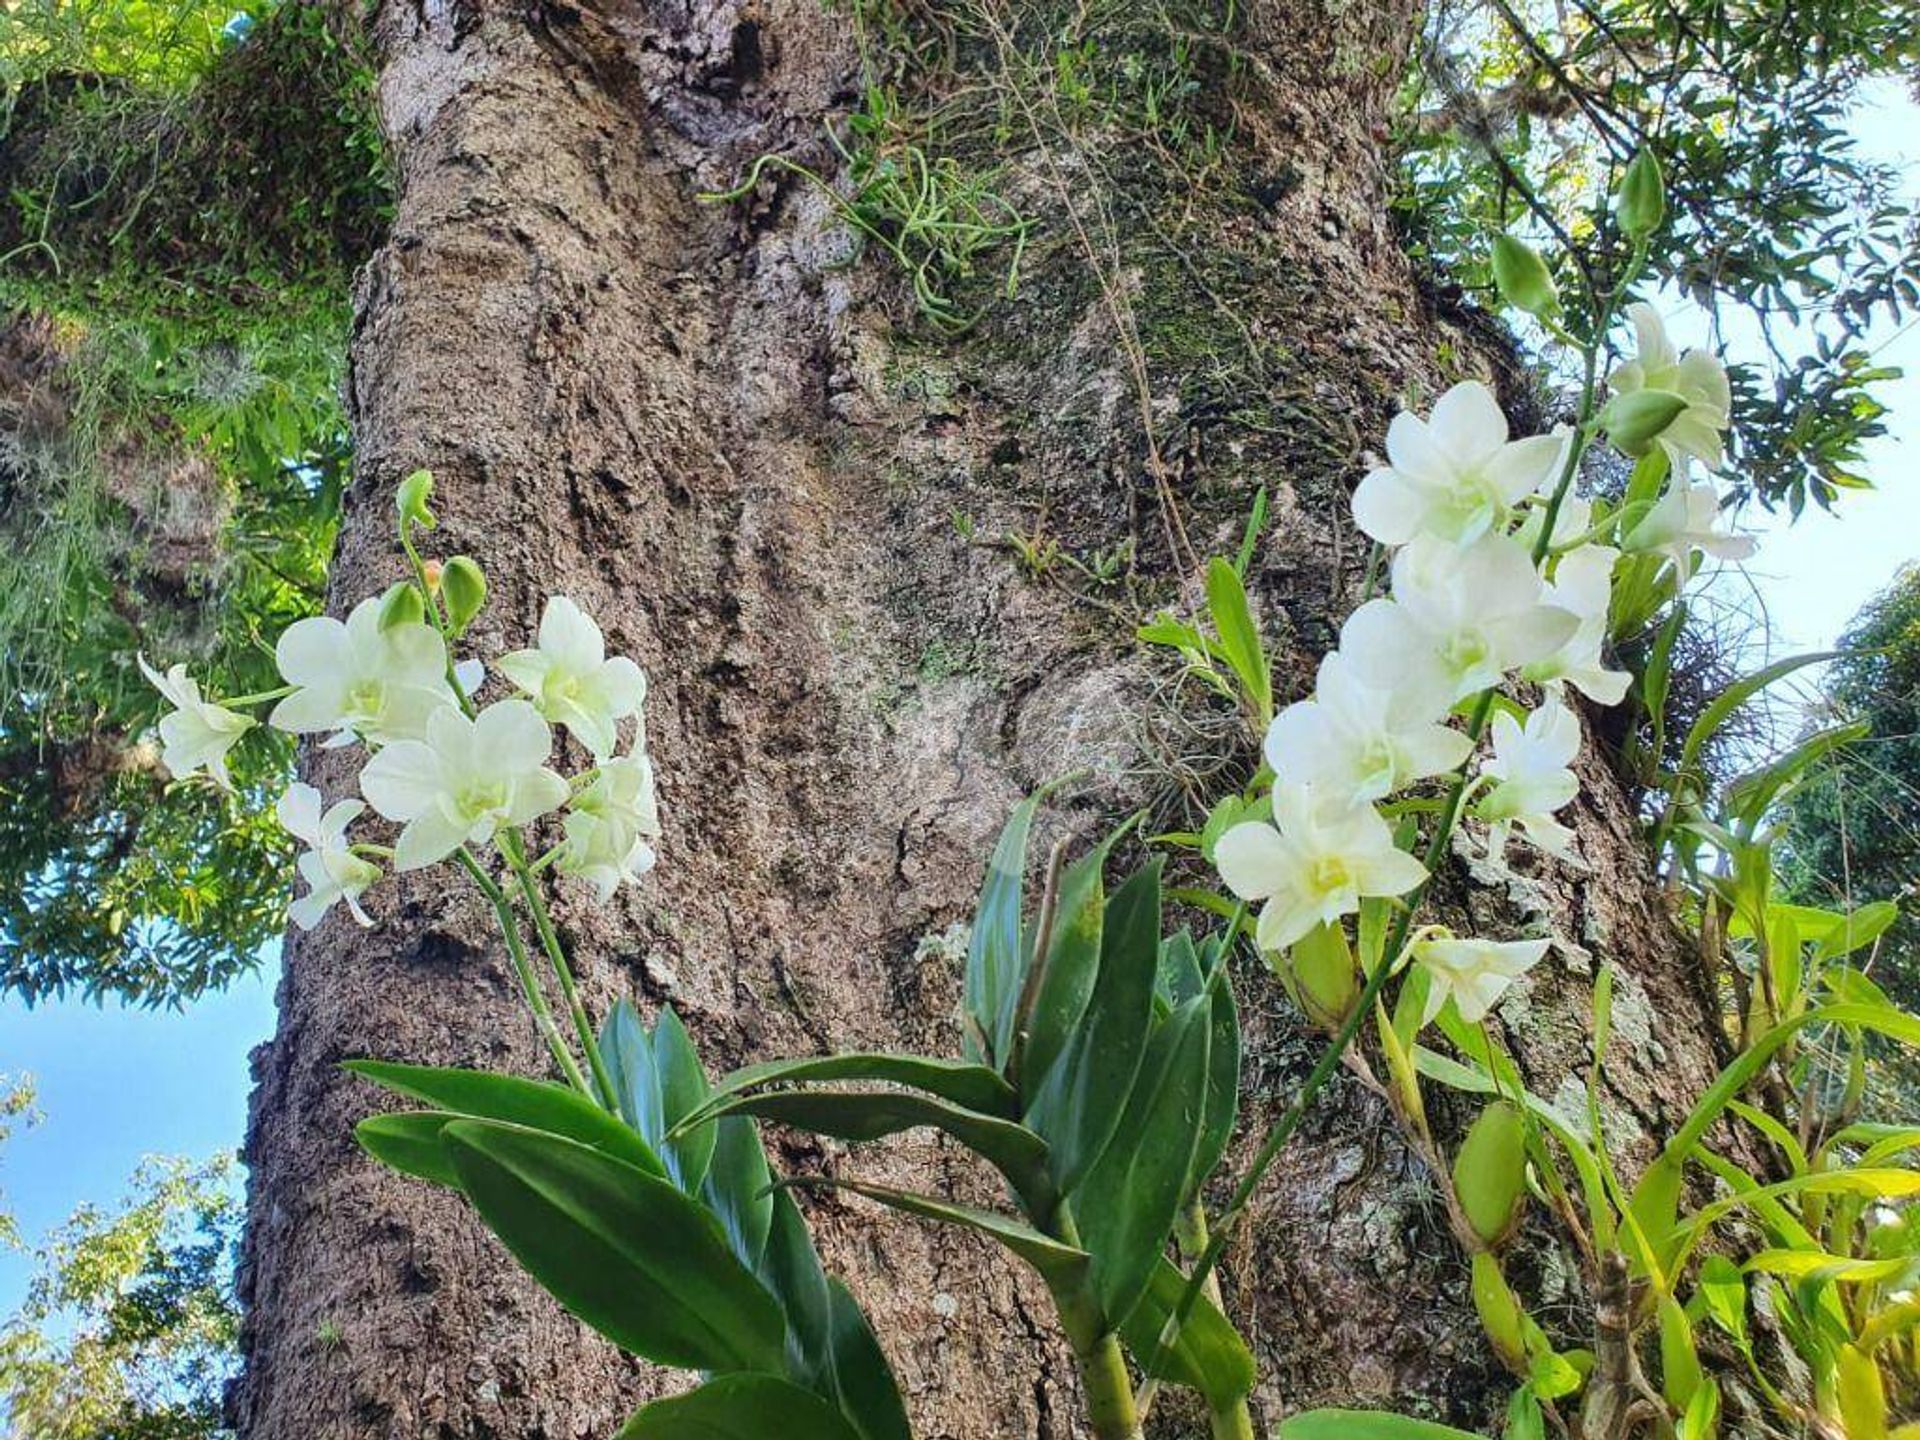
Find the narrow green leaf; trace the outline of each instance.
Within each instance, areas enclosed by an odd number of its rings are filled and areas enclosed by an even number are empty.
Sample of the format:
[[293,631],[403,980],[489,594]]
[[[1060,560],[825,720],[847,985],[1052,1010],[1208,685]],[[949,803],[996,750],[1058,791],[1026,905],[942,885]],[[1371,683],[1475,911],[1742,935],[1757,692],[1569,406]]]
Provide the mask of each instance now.
[[372,1157],[396,1171],[458,1190],[461,1183],[439,1141],[444,1127],[459,1117],[443,1110],[376,1115],[361,1121],[355,1126],[355,1138]]
[[820,1081],[859,1080],[886,1082],[921,1090],[962,1108],[1006,1119],[1018,1118],[1017,1094],[998,1073],[980,1064],[919,1056],[866,1053],[851,1053],[766,1062],[737,1069],[717,1081],[705,1103],[688,1119],[695,1121],[707,1119],[734,1095],[765,1086]]
[[1229,975],[1224,972],[1225,959],[1222,955],[1213,962],[1219,970],[1210,987],[1209,1011],[1211,1029],[1208,1052],[1208,1077],[1203,1120],[1182,1204],[1193,1203],[1224,1157],[1237,1119],[1242,1052],[1237,1006]]
[[1139,1066],[1152,1016],[1153,991],[1160,957],[1162,861],[1156,860],[1125,882],[1107,903],[1095,988],[1065,1056],[1052,1070],[1028,1112],[1027,1123],[1051,1144],[1054,1181],[1061,1194],[1070,1194],[1105,1147],[1120,1122]]
[[602,1027],[597,1043],[614,1087],[616,1101],[625,1121],[658,1148],[666,1136],[651,1049],[651,1040],[635,1006],[623,998],[614,1005]]
[[789,1184],[845,1190],[915,1217],[960,1226],[990,1238],[1033,1268],[1055,1296],[1077,1294],[1086,1281],[1090,1258],[1086,1252],[1060,1242],[1011,1217],[988,1211],[871,1183],[821,1177],[794,1177]]
[[911,1429],[894,1373],[866,1317],[851,1293],[838,1280],[830,1280],[831,1343],[834,1389],[842,1412],[864,1440],[911,1440]]
[[738,1258],[750,1269],[757,1268],[764,1252],[773,1216],[773,1198],[768,1192],[773,1178],[753,1122],[745,1116],[725,1116],[713,1124],[715,1146],[703,1187],[703,1199],[720,1221]]
[[1273,695],[1271,671],[1262,640],[1251,614],[1244,585],[1230,562],[1217,556],[1209,564],[1205,583],[1210,611],[1224,654],[1263,730],[1272,719]]
[[701,1107],[708,1094],[708,1082],[692,1042],[675,1011],[669,1006],[662,1008],[651,1036],[651,1053],[657,1080],[663,1138],[659,1150],[672,1178],[689,1194],[697,1193],[711,1161],[716,1139],[712,1125],[694,1125],[678,1131],[674,1128]]
[[1017,1080],[1024,1098],[1030,1101],[1042,1092],[1054,1069],[1072,1041],[1090,1002],[1099,970],[1106,905],[1103,882],[1104,867],[1115,835],[1109,837],[1063,871],[1059,883],[1053,923],[1045,956],[1034,959],[1042,968],[1030,1015],[1024,1017],[1025,1036],[1015,1037],[1015,1052],[1019,1057]]
[[1024,980],[1026,958],[1022,932],[1022,903],[1029,834],[1042,793],[1033,794],[1015,807],[992,853],[976,911],[965,974],[964,1011],[969,1023],[964,1039],[966,1057],[1002,1070],[1010,1054],[1012,1015]]
[[757,1274],[778,1300],[786,1321],[785,1347],[789,1374],[821,1392],[832,1388],[832,1311],[829,1285],[804,1217],[790,1193],[781,1188],[770,1195],[772,1209],[769,1236]]
[[930,1097],[902,1091],[831,1091],[794,1089],[733,1097],[719,1113],[743,1113],[856,1143],[874,1140],[909,1129],[927,1127],[941,1130],[993,1164],[1034,1213],[1045,1214],[1053,1207],[1047,1146],[1040,1136],[1018,1124],[971,1112]]
[[1184,1196],[1205,1119],[1212,1012],[1209,995],[1202,993],[1175,1009],[1150,1039],[1125,1115],[1079,1192],[1074,1209],[1083,1242],[1093,1258],[1093,1289],[1104,1313],[1115,1323],[1123,1323],[1140,1297],[1161,1255]]
[[1172,1343],[1162,1346],[1161,1336],[1185,1290],[1187,1277],[1164,1258],[1157,1264],[1146,1290],[1120,1330],[1122,1341],[1139,1365],[1155,1365],[1151,1373],[1163,1381],[1200,1391],[1214,1411],[1223,1410],[1250,1392],[1256,1380],[1255,1361],[1243,1338],[1213,1303],[1202,1294]]
[[1683,773],[1696,770],[1701,751],[1727,720],[1750,699],[1780,679],[1806,666],[1838,658],[1843,652],[1823,651],[1789,657],[1765,667],[1732,683],[1704,709],[1691,728],[1684,743],[1680,766]]
[[1431,1422],[1403,1417],[1385,1412],[1326,1409],[1302,1413],[1282,1422],[1276,1431],[1276,1440],[1484,1440],[1480,1435]]
[[518,1076],[460,1068],[419,1066],[357,1059],[342,1067],[386,1088],[454,1114],[502,1122],[571,1139],[662,1177],[666,1167],[641,1135],[570,1088]]
[[863,1440],[862,1434],[831,1404],[807,1390],[775,1376],[763,1374],[730,1374],[717,1377],[690,1393],[649,1404],[633,1416],[618,1433],[614,1440],[764,1440],[776,1434],[783,1440]]
[[705,1370],[777,1370],[782,1360],[784,1325],[775,1299],[735,1259],[715,1218],[666,1180],[570,1140],[481,1120],[460,1119],[444,1128],[442,1141],[467,1195],[487,1224],[529,1272],[571,1312],[628,1351],[665,1364]]

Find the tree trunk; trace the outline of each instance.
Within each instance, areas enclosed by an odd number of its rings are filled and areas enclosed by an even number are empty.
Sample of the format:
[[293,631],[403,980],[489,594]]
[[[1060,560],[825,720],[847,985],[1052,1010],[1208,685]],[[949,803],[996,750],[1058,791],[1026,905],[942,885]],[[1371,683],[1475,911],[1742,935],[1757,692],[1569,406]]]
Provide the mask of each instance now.
[[[1168,820],[1253,764],[1253,736],[1137,646],[1135,618],[1192,592],[1198,558],[1232,549],[1259,485],[1274,496],[1254,586],[1281,655],[1281,695],[1299,695],[1356,590],[1365,549],[1345,525],[1345,498],[1394,406],[1501,361],[1499,349],[1418,292],[1388,226],[1382,135],[1413,21],[1411,0],[1259,0],[1224,42],[1204,38],[1204,17],[1143,6],[1123,37],[1164,57],[1192,29],[1185,132],[1047,88],[1073,12],[974,0],[924,84],[973,115],[997,106],[1008,165],[994,183],[1036,221],[1014,299],[960,281],[985,318],[958,338],[920,321],[877,245],[854,264],[842,215],[809,180],[772,170],[747,202],[705,203],[766,151],[791,155],[844,184],[822,125],[860,103],[860,27],[810,1],[406,6],[386,0],[371,27],[400,189],[390,238],[362,277],[349,387],[358,461],[333,585],[336,610],[397,578],[391,494],[414,467],[435,471],[442,553],[472,552],[493,580],[479,651],[524,644],[547,592],[574,595],[652,675],[647,715],[668,827],[660,867],[616,912],[555,892],[596,1015],[619,994],[677,1006],[715,1066],[838,1047],[957,1049],[954,923],[967,917],[993,833],[1026,788],[1082,768],[1063,822],[1083,830],[1140,805]],[[370,935],[339,918],[288,942],[279,1036],[256,1056],[246,1371],[234,1397],[246,1440],[445,1436],[604,1437],[661,1381],[569,1321],[453,1199],[373,1166],[350,1138],[377,1098],[336,1066],[354,1055],[541,1071],[543,1061],[479,897],[433,872],[382,888]],[[1265,1423],[1304,1403],[1402,1403],[1477,1423],[1498,1394],[1441,1212],[1377,1104],[1337,1087],[1284,1159],[1231,1253],[1227,1300],[1261,1352]],[[1077,1435],[1075,1384],[1040,1291],[983,1245],[838,1200],[810,1207],[828,1262],[860,1292],[893,1356],[922,1437]],[[1617,787],[1599,774],[1580,833],[1595,876],[1487,874],[1448,893],[1496,926],[1534,912],[1570,941],[1624,965],[1622,1125],[1696,1092],[1711,1064],[1710,1021],[1660,911]],[[1246,973],[1249,1128],[1283,1107],[1318,1045],[1272,984]],[[948,1147],[928,1142],[843,1152],[789,1142],[774,1161],[993,1199],[993,1186]],[[1584,1051],[1583,986],[1550,977],[1533,986],[1523,1057],[1544,1094]],[[347,783],[340,758],[312,751],[307,770],[331,794]],[[897,33],[865,32],[869,63],[901,60]]]

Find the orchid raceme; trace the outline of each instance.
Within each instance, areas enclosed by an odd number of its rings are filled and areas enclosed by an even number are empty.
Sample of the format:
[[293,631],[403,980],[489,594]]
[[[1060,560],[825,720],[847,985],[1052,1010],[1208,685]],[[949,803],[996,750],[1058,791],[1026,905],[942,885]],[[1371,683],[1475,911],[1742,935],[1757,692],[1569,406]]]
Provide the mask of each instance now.
[[447,651],[441,635],[423,623],[405,622],[381,629],[379,598],[371,597],[357,604],[344,623],[331,617],[311,617],[296,622],[280,635],[275,654],[281,676],[296,689],[275,707],[268,719],[274,727],[298,734],[333,732],[325,744],[332,748],[350,743],[357,737],[379,744],[422,737],[430,716],[459,703],[447,677]]
[[504,827],[524,825],[560,807],[569,795],[568,781],[546,766],[552,747],[552,731],[536,710],[524,700],[499,700],[471,719],[451,706],[434,712],[428,720],[425,740],[403,740],[380,749],[359,776],[362,793],[380,815],[403,824],[395,848],[395,869],[414,870],[447,858],[463,845],[487,842]]
[[1427,973],[1430,982],[1421,1024],[1432,1023],[1452,998],[1462,1020],[1474,1025],[1483,1020],[1511,985],[1544,957],[1550,941],[1538,940],[1500,942],[1474,938],[1454,938],[1449,932],[1440,931],[1415,943],[1412,950],[1414,959]]
[[1615,369],[1608,383],[1617,396],[1647,390],[1666,392],[1685,402],[1685,408],[1658,434],[1657,443],[1668,452],[1677,472],[1689,456],[1716,471],[1724,460],[1723,434],[1729,426],[1732,400],[1727,373],[1717,358],[1702,349],[1677,352],[1657,311],[1647,303],[1635,303],[1627,310],[1636,332],[1637,358]]
[[1606,669],[1603,658],[1612,590],[1610,577],[1621,552],[1609,546],[1581,545],[1559,558],[1547,591],[1548,601],[1575,615],[1580,623],[1572,637],[1552,655],[1523,667],[1522,677],[1545,685],[1569,684],[1600,705],[1618,705],[1625,696],[1633,678],[1626,672]]
[[1509,669],[1547,658],[1573,637],[1580,621],[1569,611],[1545,602],[1543,584],[1527,551],[1509,537],[1489,533],[1463,549],[1423,536],[1396,552],[1392,566],[1392,598],[1369,601],[1351,615],[1342,629],[1339,647],[1365,683],[1397,693],[1405,704],[1439,710],[1499,683]]
[[1511,441],[1507,421],[1491,391],[1477,380],[1454,385],[1438,400],[1426,422],[1406,411],[1396,416],[1387,433],[1388,466],[1371,471],[1356,490],[1351,504],[1355,520],[1365,533],[1384,544],[1398,545],[1424,534],[1459,544],[1470,542],[1505,520],[1512,508],[1554,474],[1564,447],[1560,437],[1550,435]]
[[530,698],[548,720],[562,725],[599,760],[611,756],[617,745],[617,721],[639,714],[646,694],[646,678],[638,665],[626,656],[607,658],[602,630],[576,603],[563,595],[549,598],[540,622],[538,647],[511,652],[497,661],[497,669]]
[[1737,561],[1752,556],[1757,544],[1751,536],[1738,534],[1722,526],[1720,496],[1710,481],[1687,481],[1678,473],[1650,510],[1624,536],[1625,547],[1631,552],[1664,554],[1670,559],[1682,581],[1693,576],[1696,551],[1720,560]]
[[1247,822],[1227,830],[1217,842],[1214,858],[1225,884],[1242,900],[1263,902],[1256,935],[1264,950],[1285,950],[1318,924],[1332,924],[1358,910],[1361,898],[1404,894],[1423,882],[1427,872],[1417,860],[1395,845],[1391,830],[1371,806],[1323,800],[1305,783],[1280,783],[1274,789],[1272,822]]
[[1574,799],[1579,791],[1579,781],[1569,768],[1580,750],[1581,732],[1578,716],[1560,702],[1550,699],[1526,717],[1524,725],[1504,710],[1494,717],[1492,729],[1494,754],[1483,764],[1482,775],[1497,782],[1477,806],[1481,817],[1493,823],[1489,850],[1496,856],[1503,853],[1510,829],[1516,824],[1537,848],[1563,858],[1570,857],[1573,832],[1552,817]]
[[175,709],[161,717],[158,727],[162,745],[161,762],[175,779],[183,779],[203,769],[221,788],[233,789],[225,757],[241,737],[256,723],[250,718],[203,698],[197,682],[188,676],[185,665],[175,663],[163,676],[140,655],[137,664],[146,678]]
[[1265,740],[1265,757],[1279,780],[1309,782],[1322,795],[1348,797],[1357,802],[1383,798],[1411,783],[1452,770],[1465,760],[1472,745],[1465,733],[1436,722],[1440,715],[1409,700],[1406,692],[1377,687],[1362,681],[1349,659],[1336,650],[1323,657],[1313,698],[1288,706],[1271,724]]
[[356,921],[364,926],[373,923],[359,904],[359,897],[380,878],[379,867],[353,852],[346,838],[347,829],[367,808],[360,800],[342,800],[323,810],[322,794],[309,784],[295,783],[285,791],[275,806],[282,827],[311,848],[298,859],[298,871],[309,890],[290,905],[289,918],[303,930],[312,930],[336,901],[344,901]]

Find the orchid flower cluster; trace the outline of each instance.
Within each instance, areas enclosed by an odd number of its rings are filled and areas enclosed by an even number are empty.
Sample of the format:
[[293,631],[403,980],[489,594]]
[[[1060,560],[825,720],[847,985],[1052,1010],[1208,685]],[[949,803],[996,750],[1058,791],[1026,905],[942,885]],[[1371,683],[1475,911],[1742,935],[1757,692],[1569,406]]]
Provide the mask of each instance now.
[[[275,806],[282,827],[308,847],[297,863],[307,889],[289,908],[293,923],[310,930],[339,902],[363,925],[372,923],[361,902],[389,864],[397,873],[422,869],[493,843],[531,874],[549,866],[588,884],[602,902],[652,868],[661,827],[641,714],[647,678],[632,658],[607,655],[601,628],[573,599],[554,595],[545,605],[535,646],[502,655],[491,668],[510,693],[480,704],[489,679],[480,661],[454,658],[453,650],[484,601],[485,579],[471,558],[420,562],[407,526],[433,523],[424,503],[431,483],[421,471],[402,494],[402,538],[416,577],[357,604],[344,621],[327,616],[302,619],[281,633],[274,652],[283,687],[221,704],[206,697],[180,664],[161,674],[140,657],[142,671],[173,707],[159,722],[163,764],[176,779],[201,774],[230,789],[227,754],[258,722],[241,710],[272,703],[264,724],[293,735],[320,736],[323,749],[360,745],[367,754],[356,780],[359,795],[327,800],[312,784],[293,783]],[[558,843],[530,862],[520,847],[519,829],[554,814],[562,815]],[[591,759],[587,768],[569,778],[553,768],[556,725]],[[399,828],[391,846],[352,838],[368,809]],[[620,726],[631,719],[632,739],[622,751]]]
[[[1267,953],[1284,952],[1361,910],[1363,900],[1413,896],[1428,882],[1428,866],[1400,846],[1388,816],[1405,813],[1408,790],[1452,773],[1460,778],[1442,827],[1462,814],[1483,825],[1486,854],[1498,860],[1515,837],[1558,861],[1575,861],[1572,830],[1557,817],[1577,798],[1581,724],[1566,691],[1605,707],[1622,702],[1631,677],[1605,663],[1614,566],[1626,552],[1662,556],[1676,590],[1694,574],[1701,554],[1732,560],[1750,553],[1752,541],[1722,528],[1714,482],[1690,477],[1691,464],[1718,467],[1731,404],[1726,373],[1707,352],[1677,353],[1652,307],[1632,306],[1639,354],[1610,378],[1615,400],[1576,428],[1515,440],[1491,391],[1476,380],[1454,385],[1423,418],[1403,411],[1387,430],[1387,462],[1367,475],[1351,497],[1353,520],[1386,554],[1391,594],[1367,599],[1343,624],[1337,648],[1323,658],[1313,694],[1274,717],[1262,747],[1272,779],[1271,817],[1239,822],[1219,836],[1212,856],[1226,886],[1243,901],[1259,904],[1256,940]],[[1427,1022],[1453,1001],[1462,1020],[1478,1024],[1517,977],[1545,955],[1548,941],[1460,938],[1432,925],[1414,932],[1406,954],[1428,973]],[[1572,490],[1587,439],[1600,429],[1627,454],[1663,451],[1671,478],[1657,500],[1604,513]]]

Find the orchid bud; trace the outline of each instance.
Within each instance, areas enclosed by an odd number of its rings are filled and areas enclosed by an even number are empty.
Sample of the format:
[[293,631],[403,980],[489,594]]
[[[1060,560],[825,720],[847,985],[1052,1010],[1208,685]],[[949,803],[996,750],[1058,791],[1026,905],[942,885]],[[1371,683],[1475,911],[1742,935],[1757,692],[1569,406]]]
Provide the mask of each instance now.
[[1650,150],[1641,149],[1629,164],[1617,192],[1616,212],[1623,230],[1631,239],[1643,239],[1658,230],[1664,218],[1666,207],[1663,176],[1658,160]]
[[410,520],[426,529],[433,529],[437,522],[427,504],[434,485],[432,473],[422,468],[413,472],[402,481],[396,494],[396,508],[403,527]]
[[1477,1314],[1497,1356],[1512,1369],[1524,1374],[1527,1367],[1526,1318],[1518,1300],[1505,1279],[1498,1261],[1489,1251],[1479,1251],[1473,1254],[1471,1264],[1471,1292]]
[[1544,261],[1532,248],[1505,233],[1494,236],[1491,259],[1493,274],[1501,295],[1518,310],[1542,318],[1556,315],[1561,308],[1556,286]]
[[456,555],[443,564],[439,580],[439,586],[447,607],[449,622],[456,633],[464,630],[484,605],[487,589],[483,572],[477,562],[465,555]]
[[422,563],[422,576],[429,592],[436,594],[440,592],[444,566],[439,559],[429,559]]
[[411,583],[404,582],[396,584],[387,591],[382,600],[378,614],[379,629],[384,632],[402,625],[423,623],[425,618],[424,602],[417,587]]
[[1312,1021],[1331,1027],[1340,1026],[1351,1012],[1359,992],[1354,958],[1343,928],[1338,924],[1323,924],[1315,927],[1293,946],[1288,958],[1288,975],[1296,992],[1296,999]]
[[1453,1172],[1454,1189],[1462,1214],[1478,1240],[1489,1248],[1500,1243],[1512,1229],[1525,1195],[1525,1137],[1520,1115],[1511,1104],[1503,1100],[1491,1103],[1472,1125],[1456,1156]]
[[1613,445],[1626,455],[1636,458],[1646,453],[1657,439],[1688,406],[1687,399],[1667,391],[1642,389],[1616,395],[1603,409],[1600,419]]

